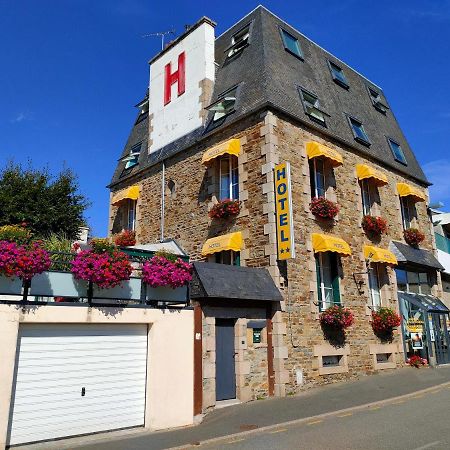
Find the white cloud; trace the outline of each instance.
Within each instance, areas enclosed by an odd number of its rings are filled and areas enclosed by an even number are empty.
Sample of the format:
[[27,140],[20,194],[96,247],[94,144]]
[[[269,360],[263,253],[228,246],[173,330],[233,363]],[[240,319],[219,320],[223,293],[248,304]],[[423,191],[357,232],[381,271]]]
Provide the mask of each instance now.
[[19,123],[26,119],[27,117],[27,115],[23,112],[21,112],[14,117],[16,118],[11,119],[11,122],[14,123]]
[[442,201],[446,205],[446,209],[450,210],[450,160],[446,159],[441,159],[437,160],[431,161],[423,165],[423,169],[430,182],[434,183],[430,188],[431,201],[434,202]]

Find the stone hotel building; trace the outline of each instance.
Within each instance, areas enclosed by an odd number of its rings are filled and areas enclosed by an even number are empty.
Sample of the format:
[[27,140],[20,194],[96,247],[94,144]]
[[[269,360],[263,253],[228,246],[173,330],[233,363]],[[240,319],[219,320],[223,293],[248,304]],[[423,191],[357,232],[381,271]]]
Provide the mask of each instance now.
[[[202,18],[150,60],[150,83],[111,182],[110,234],[128,228],[136,231],[138,247],[173,238],[194,263],[194,278],[190,288],[190,301],[195,310],[194,352],[195,356],[194,390],[196,414],[209,409],[221,401],[246,401],[270,395],[282,396],[310,386],[328,383],[402,366],[408,356],[417,351],[433,365],[448,362],[447,309],[439,299],[442,289],[432,226],[427,210],[429,184],[395,117],[382,88],[328,52],[261,5],[216,38],[214,21]],[[286,163],[290,174],[290,258],[279,257],[280,243],[276,216],[275,166]],[[356,320],[338,343],[324,333],[319,320],[320,312],[335,304],[351,309]],[[371,328],[371,312],[385,306],[396,309],[403,318],[391,341],[380,340]],[[340,209],[334,219],[323,219],[312,213],[310,205],[314,198],[325,198]],[[387,222],[387,232],[376,237],[362,229],[363,216],[381,217]],[[239,200],[239,214],[211,214],[224,199]],[[404,237],[404,229],[419,229],[425,237],[418,247],[407,244]],[[413,346],[413,334],[420,334],[422,346]]]

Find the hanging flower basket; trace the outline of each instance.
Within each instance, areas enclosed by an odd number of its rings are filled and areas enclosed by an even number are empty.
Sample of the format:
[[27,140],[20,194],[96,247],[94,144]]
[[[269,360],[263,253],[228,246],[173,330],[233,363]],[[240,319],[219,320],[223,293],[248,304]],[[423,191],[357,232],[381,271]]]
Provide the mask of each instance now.
[[386,307],[382,307],[376,311],[372,311],[372,320],[371,324],[373,330],[376,335],[387,335],[392,334],[393,330],[401,324],[401,319],[399,315],[391,308]]
[[330,328],[344,330],[349,327],[354,323],[354,316],[350,309],[337,305],[328,308],[320,314],[320,322],[323,328]]
[[423,366],[426,366],[428,363],[427,359],[419,357],[418,355],[414,355],[412,356],[406,360],[406,363],[410,365],[412,367],[419,368]]
[[114,236],[114,241],[117,246],[122,247],[133,246],[136,244],[136,240],[135,231],[125,230],[120,233]]
[[404,238],[407,244],[411,245],[412,246],[417,246],[425,239],[425,235],[419,230],[415,228],[410,228],[405,230],[404,231]]
[[387,233],[387,222],[384,218],[377,216],[373,216],[367,215],[362,218],[362,227],[366,234],[380,236]]
[[157,255],[144,263],[142,267],[142,278],[145,283],[154,288],[169,286],[174,289],[188,284],[192,278],[192,265],[176,257],[171,260],[163,256]]
[[227,199],[221,201],[213,206],[209,212],[209,217],[213,219],[225,219],[231,217],[237,216],[240,211],[240,200],[235,200]]
[[322,219],[334,219],[337,214],[338,214],[339,210],[339,205],[333,202],[322,197],[313,198],[310,204],[310,209],[313,215]]

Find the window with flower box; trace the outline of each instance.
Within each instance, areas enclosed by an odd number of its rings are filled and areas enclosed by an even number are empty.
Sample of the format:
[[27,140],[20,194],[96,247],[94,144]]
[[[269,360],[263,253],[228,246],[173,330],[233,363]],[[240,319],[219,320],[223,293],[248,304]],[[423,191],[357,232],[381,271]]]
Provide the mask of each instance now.
[[238,165],[238,157],[231,155],[225,155],[219,159],[219,200],[221,201],[226,199],[239,200],[239,188]]
[[322,197],[326,198],[326,192],[327,188],[326,184],[325,163],[324,158],[313,158],[309,160],[310,178],[311,198],[315,198]]
[[323,311],[327,308],[334,305],[339,305],[341,302],[340,298],[339,275],[339,257],[333,252],[323,252],[315,254],[316,262],[317,286],[318,296],[319,311]]
[[416,210],[415,203],[410,196],[400,197],[402,220],[403,229],[405,230],[412,227],[413,221],[416,216]]
[[381,289],[381,275],[380,271],[382,269],[378,263],[373,263],[368,272],[369,287],[369,291],[371,302],[371,307],[375,310],[379,309],[382,304]]
[[136,201],[131,199],[128,199],[126,206],[126,229],[131,231],[135,231],[136,225]]

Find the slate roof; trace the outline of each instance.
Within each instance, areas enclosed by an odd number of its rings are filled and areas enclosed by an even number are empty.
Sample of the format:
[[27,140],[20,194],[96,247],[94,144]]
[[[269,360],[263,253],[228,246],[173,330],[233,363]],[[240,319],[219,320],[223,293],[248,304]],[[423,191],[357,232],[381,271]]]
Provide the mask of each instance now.
[[[365,155],[426,185],[430,184],[426,178],[390,108],[385,115],[375,109],[368,92],[368,86],[379,92],[384,103],[390,105],[380,88],[294,29],[263,7],[259,6],[216,39],[215,55],[217,67],[212,103],[226,90],[239,84],[235,111],[213,128],[209,126],[212,112],[205,128],[200,128],[150,155],[146,154],[138,169],[144,169],[193,145],[197,142],[252,113],[262,109],[273,109],[289,116],[303,125],[327,135],[332,140]],[[326,128],[314,122],[305,114],[298,90],[300,86],[318,95],[322,109],[328,114]],[[249,45],[240,53],[229,59],[225,50],[230,46],[232,35],[251,22]],[[281,27],[298,39],[304,55],[304,61],[285,51],[280,32]],[[355,141],[346,114],[350,115],[361,121],[371,142],[369,147]],[[344,89],[333,81],[327,60],[334,62],[343,69],[349,84],[349,89]],[[395,160],[387,141],[388,136],[401,145],[407,161],[406,166]],[[118,174],[122,172],[119,167],[114,174],[111,184],[119,182]]]
[[284,299],[274,283],[268,271],[263,268],[257,268],[241,267],[214,263],[194,262],[194,279],[191,285],[190,294],[191,298],[205,298],[235,300],[258,301],[280,301]]
[[439,270],[444,270],[444,268],[433,254],[433,253],[424,249],[415,248],[409,245],[399,242],[393,241],[390,245],[390,249],[395,255],[399,263],[400,262],[408,263],[420,266],[425,266],[433,268]]

